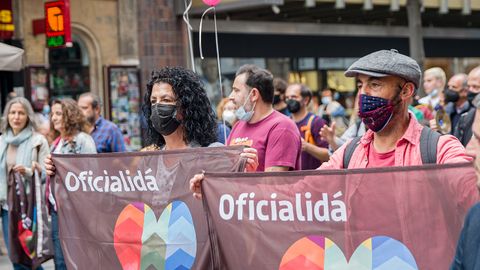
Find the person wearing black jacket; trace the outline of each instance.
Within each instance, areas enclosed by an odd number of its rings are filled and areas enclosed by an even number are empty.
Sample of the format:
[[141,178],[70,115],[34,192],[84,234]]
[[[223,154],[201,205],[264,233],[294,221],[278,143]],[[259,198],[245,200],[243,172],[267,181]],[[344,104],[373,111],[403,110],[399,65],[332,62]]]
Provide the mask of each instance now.
[[463,146],[466,146],[472,137],[472,127],[471,129],[475,116],[476,112],[476,108],[471,108],[469,111],[462,114],[455,129],[454,130],[453,135],[461,142]]
[[456,127],[455,127],[453,135],[459,139],[464,146],[466,146],[472,137],[472,125],[475,117],[477,104],[479,103],[480,99],[480,95],[478,95],[480,92],[480,66],[478,66],[469,73],[468,78],[468,99],[474,106],[467,112],[461,115],[460,119]]

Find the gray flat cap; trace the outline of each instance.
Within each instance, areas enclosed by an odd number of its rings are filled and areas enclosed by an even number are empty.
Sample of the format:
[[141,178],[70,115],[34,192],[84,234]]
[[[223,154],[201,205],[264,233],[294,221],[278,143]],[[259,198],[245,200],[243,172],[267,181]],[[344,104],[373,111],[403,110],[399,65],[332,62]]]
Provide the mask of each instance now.
[[415,84],[416,88],[419,87],[421,79],[421,70],[417,62],[413,59],[397,52],[397,50],[393,49],[391,50],[380,50],[367,55],[359,59],[350,66],[345,73],[345,76],[349,77],[353,77],[359,74],[376,77],[397,76]]

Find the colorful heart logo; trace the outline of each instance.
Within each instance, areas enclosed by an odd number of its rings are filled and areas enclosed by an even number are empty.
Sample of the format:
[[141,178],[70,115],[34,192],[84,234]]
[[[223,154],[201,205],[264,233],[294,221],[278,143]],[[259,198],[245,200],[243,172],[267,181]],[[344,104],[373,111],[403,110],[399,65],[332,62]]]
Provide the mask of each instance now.
[[280,264],[279,270],[291,270],[295,269],[312,270],[396,270],[418,270],[415,259],[407,247],[401,242],[386,236],[376,236],[368,239],[358,246],[347,263],[347,261],[342,251],[334,242],[327,238],[322,236],[308,236],[296,241],[287,251],[284,255]]
[[187,205],[181,201],[173,201],[163,211],[158,221],[153,211],[148,205],[138,202],[127,205],[122,211],[117,219],[114,231],[114,246],[118,258],[124,270],[141,270],[145,269],[170,270],[191,269],[194,263],[196,254],[196,236],[195,229],[190,211]]

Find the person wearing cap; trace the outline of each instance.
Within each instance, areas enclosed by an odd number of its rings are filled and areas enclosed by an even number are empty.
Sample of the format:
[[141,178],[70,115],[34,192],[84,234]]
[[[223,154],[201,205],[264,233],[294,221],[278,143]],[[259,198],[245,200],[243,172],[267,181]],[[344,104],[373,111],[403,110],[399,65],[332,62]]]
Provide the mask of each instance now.
[[[424,127],[408,111],[408,102],[415,94],[421,80],[421,70],[416,61],[409,57],[401,54],[394,50],[380,50],[361,58],[352,64],[344,74],[348,77],[355,77],[360,94],[359,103],[359,116],[369,129],[356,143],[349,159],[345,162],[344,157],[347,148],[351,142],[347,142],[332,155],[329,161],[322,164],[319,169],[365,168],[395,166],[411,166],[423,164],[420,141]],[[457,139],[450,135],[445,135],[438,138],[436,157],[436,164],[463,162],[468,162],[473,159],[466,155],[465,149]],[[426,131],[434,133],[430,129]]]
[[[356,77],[359,93],[359,116],[369,130],[359,140],[348,163],[344,167],[344,156],[347,149],[354,139],[348,141],[332,154],[329,161],[322,164],[318,169],[345,169],[381,167],[423,165],[420,141],[423,127],[408,110],[409,100],[415,95],[421,79],[421,73],[420,68],[416,61],[409,57],[401,54],[394,50],[381,50],[363,57],[353,63],[345,73],[346,77]],[[465,149],[457,139],[450,135],[444,135],[438,138],[435,164],[471,162],[473,157],[467,155]],[[190,180],[190,188],[195,198],[201,198],[201,183],[204,175],[197,175]],[[458,197],[475,199],[478,195],[471,187],[467,187],[458,192]]]

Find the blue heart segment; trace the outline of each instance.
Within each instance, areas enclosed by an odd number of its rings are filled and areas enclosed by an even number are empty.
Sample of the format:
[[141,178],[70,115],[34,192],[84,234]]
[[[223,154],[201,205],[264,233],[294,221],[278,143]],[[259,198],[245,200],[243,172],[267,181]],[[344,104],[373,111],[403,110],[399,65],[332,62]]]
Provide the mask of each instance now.
[[171,211],[168,226],[166,257],[165,269],[170,270],[191,269],[194,263],[197,249],[195,228],[192,216],[188,207],[183,201],[173,201],[171,204]]

